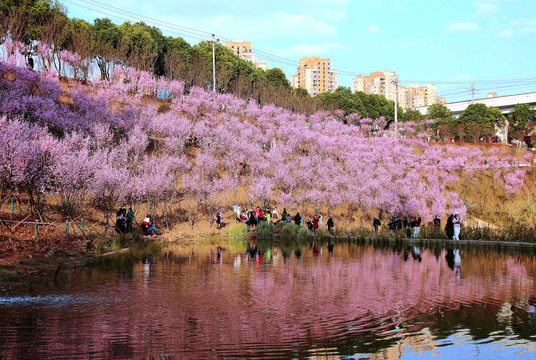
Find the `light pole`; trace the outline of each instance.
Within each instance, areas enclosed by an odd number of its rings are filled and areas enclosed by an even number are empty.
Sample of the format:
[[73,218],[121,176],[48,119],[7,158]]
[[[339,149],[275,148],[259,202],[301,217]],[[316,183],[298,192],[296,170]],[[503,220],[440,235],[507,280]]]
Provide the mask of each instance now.
[[392,79],[391,81],[395,88],[394,105],[394,113],[395,127],[395,131],[398,132],[398,115],[397,108],[398,88],[398,78],[396,74]]
[[215,38],[215,34],[212,34],[212,40],[211,40],[213,56],[213,89],[214,93],[216,91],[215,86],[216,82],[215,67],[215,44],[220,40]]

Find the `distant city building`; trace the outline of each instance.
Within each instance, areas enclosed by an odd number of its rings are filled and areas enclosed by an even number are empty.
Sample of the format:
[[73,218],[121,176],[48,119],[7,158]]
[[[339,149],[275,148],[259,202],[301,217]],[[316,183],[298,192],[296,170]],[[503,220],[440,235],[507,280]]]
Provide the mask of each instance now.
[[290,78],[290,83],[292,88],[299,88],[299,79],[298,75],[292,75]]
[[242,59],[250,62],[255,64],[255,54],[251,50],[251,42],[246,42],[242,40],[235,40],[233,41],[225,42],[225,47],[229,49],[237,56]]
[[436,95],[434,102],[435,103],[437,103],[446,104],[446,100],[445,97],[437,96]]
[[254,63],[254,67],[256,68],[263,69],[265,71],[267,71],[268,70],[266,62],[262,61],[258,61]]
[[338,70],[332,70],[330,64],[330,59],[323,59],[316,56],[300,58],[299,66],[297,69],[297,75],[291,76],[291,85],[295,88],[304,88],[312,97],[322,93],[335,91],[338,86]]
[[353,92],[363,92],[369,94],[375,94],[383,96],[389,100],[395,101],[395,81],[396,73],[389,71],[385,71],[383,72],[374,72],[370,73],[370,76],[362,76],[360,75],[353,79],[353,84],[352,88]]
[[[251,62],[255,68],[261,69],[265,71],[270,70],[267,66],[266,61],[255,61],[255,54],[252,50],[251,46],[251,42],[246,42],[242,40],[235,40],[233,41],[225,42],[225,47],[229,49],[238,57],[244,60]],[[283,71],[283,69],[280,70]]]
[[369,94],[375,94],[383,96],[389,100],[394,101],[396,96],[396,90],[398,89],[397,101],[402,108],[410,108],[430,105],[436,102],[444,102],[446,99],[435,96],[435,84],[427,84],[423,86],[420,84],[411,84],[408,86],[397,85],[396,72],[388,71],[383,72],[373,72],[368,76],[364,76],[360,75],[353,79],[352,90],[354,93],[359,91]]

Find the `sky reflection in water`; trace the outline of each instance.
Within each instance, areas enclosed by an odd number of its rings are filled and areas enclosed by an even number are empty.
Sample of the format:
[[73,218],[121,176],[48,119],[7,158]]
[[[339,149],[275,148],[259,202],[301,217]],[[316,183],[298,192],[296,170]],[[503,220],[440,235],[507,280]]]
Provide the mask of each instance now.
[[0,358],[132,358],[169,356],[173,358],[327,358],[420,359],[433,357],[437,359],[509,358],[532,359],[536,356],[535,272],[536,262],[532,255],[406,247],[397,249],[347,244],[284,244],[278,248],[270,243],[259,243],[258,248],[250,247],[243,253],[207,247],[171,249],[157,257],[154,265],[140,264],[118,271],[95,268],[74,274],[62,288],[49,289],[47,293],[0,297],[0,320],[4,325],[0,337]]

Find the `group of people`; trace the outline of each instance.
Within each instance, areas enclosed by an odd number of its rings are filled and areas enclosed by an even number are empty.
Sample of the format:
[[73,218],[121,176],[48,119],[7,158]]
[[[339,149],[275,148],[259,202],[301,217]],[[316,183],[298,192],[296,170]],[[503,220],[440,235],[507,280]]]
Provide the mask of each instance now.
[[[402,230],[408,237],[414,237],[416,238],[420,236],[420,230],[422,222],[420,217],[409,218],[405,217],[400,217],[396,218],[393,216],[390,220],[388,226],[391,231],[398,231]],[[381,222],[376,216],[373,221],[373,226],[376,233],[381,225]]]
[[[122,207],[117,211],[116,216],[115,228],[116,232],[121,233],[132,233],[133,228],[132,226],[135,219],[135,215],[131,207],[127,210]],[[151,219],[151,215],[147,215],[144,219],[141,225],[142,235],[154,235],[158,229],[155,227],[154,223]]]
[[448,217],[447,222],[445,226],[445,231],[448,239],[459,240],[460,240],[459,236],[460,234],[461,226],[461,222],[458,211],[454,215],[452,214]]
[[154,221],[153,223],[152,219],[149,214],[147,214],[143,221],[141,226],[142,228],[142,233],[145,235],[155,235],[156,231],[158,230],[155,226]]
[[263,221],[271,222],[273,217],[277,217],[277,210],[274,209],[273,212],[268,209],[261,209],[260,207],[252,208],[248,211],[247,209],[242,210],[237,204],[233,208],[235,215],[236,220],[244,223],[250,227],[255,227],[260,222],[265,222]]
[[119,233],[132,233],[132,224],[135,218],[134,213],[131,208],[128,209],[128,213],[125,208],[121,208],[117,211],[116,215],[115,230]]
[[[294,216],[284,208],[280,216],[277,209],[264,209],[260,207],[252,208],[248,211],[247,209],[242,210],[242,208],[238,205],[233,205],[233,211],[237,220],[246,224],[250,227],[255,227],[260,222],[266,221],[269,222],[282,222],[291,223],[293,222],[300,227],[302,223],[302,217],[298,211]],[[304,221],[308,229],[314,233],[323,225],[322,219],[322,215],[316,215],[311,219]],[[331,215],[327,223],[328,232],[333,235],[334,222]]]

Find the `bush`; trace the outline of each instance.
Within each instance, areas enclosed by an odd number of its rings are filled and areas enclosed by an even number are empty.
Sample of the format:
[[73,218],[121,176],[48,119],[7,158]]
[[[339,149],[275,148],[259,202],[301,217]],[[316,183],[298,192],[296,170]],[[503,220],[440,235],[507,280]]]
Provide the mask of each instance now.
[[315,238],[321,240],[326,240],[330,238],[330,236],[327,231],[328,230],[322,229],[317,229],[315,234]]
[[230,240],[235,241],[240,241],[245,239],[247,235],[248,229],[247,225],[245,223],[239,222],[241,223],[236,223],[230,226],[228,233]]
[[423,239],[445,239],[446,235],[444,231],[440,228],[436,227],[423,227],[421,226],[420,234],[420,238]]
[[297,235],[297,240],[298,242],[307,241],[312,241],[313,239],[313,235],[307,228],[301,227],[298,232]]
[[301,227],[297,225],[289,223],[285,223],[282,227],[281,232],[281,238],[285,240],[296,240],[297,235],[299,230]]
[[264,222],[260,222],[258,228],[257,233],[257,237],[260,238],[264,238],[271,239],[273,235],[274,228],[272,224],[270,222],[262,221]]

